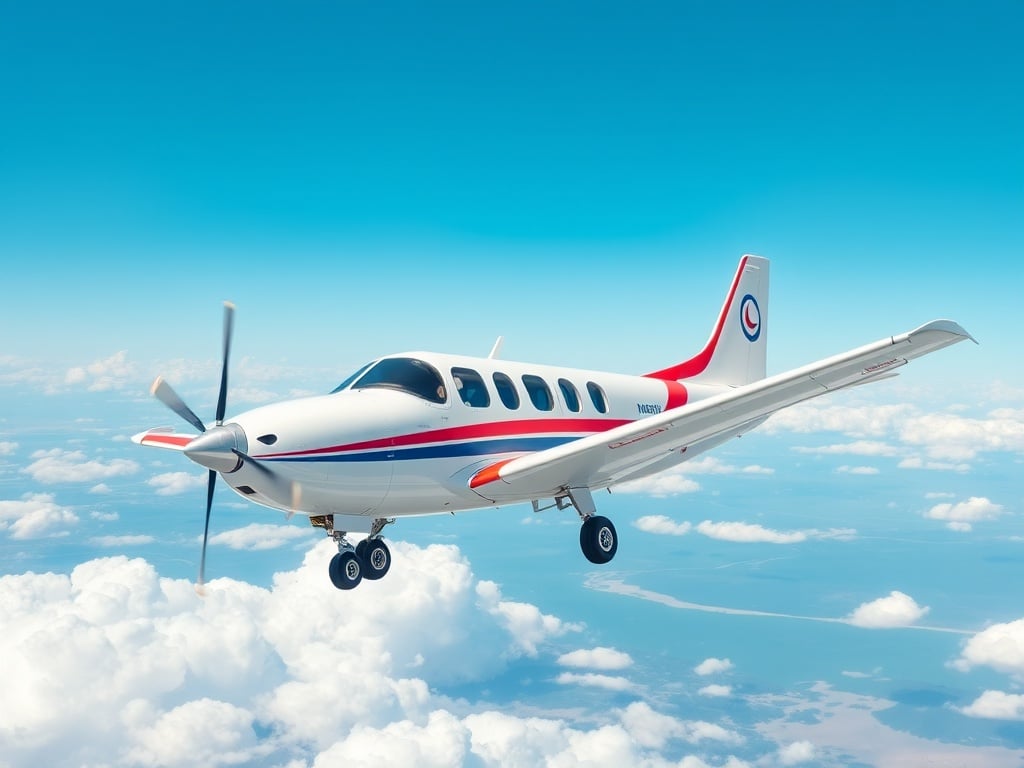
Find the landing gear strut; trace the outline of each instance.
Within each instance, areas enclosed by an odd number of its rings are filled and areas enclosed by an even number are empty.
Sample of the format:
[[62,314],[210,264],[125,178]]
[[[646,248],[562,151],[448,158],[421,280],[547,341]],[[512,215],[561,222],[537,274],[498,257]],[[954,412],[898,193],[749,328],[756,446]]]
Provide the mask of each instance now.
[[372,580],[380,579],[389,571],[391,563],[391,553],[385,542],[379,537],[383,528],[394,520],[379,518],[374,520],[369,535],[354,547],[347,539],[347,532],[334,529],[334,515],[311,516],[310,521],[313,526],[323,528],[338,546],[338,553],[330,561],[329,576],[335,587],[342,590],[352,589],[359,585],[363,579]]

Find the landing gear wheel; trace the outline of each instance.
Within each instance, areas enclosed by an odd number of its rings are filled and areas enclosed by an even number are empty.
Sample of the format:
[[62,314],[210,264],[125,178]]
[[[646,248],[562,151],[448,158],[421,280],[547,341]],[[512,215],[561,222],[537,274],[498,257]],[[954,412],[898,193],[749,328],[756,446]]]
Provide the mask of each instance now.
[[355,548],[355,552],[357,556],[361,560],[365,561],[365,552],[367,544],[369,540],[365,539],[356,544]]
[[381,578],[389,571],[391,564],[391,553],[385,542],[379,539],[361,541],[365,546],[360,554],[363,565],[363,577],[369,580],[376,580]]
[[329,571],[332,583],[339,589],[348,590],[358,586],[362,579],[362,565],[360,560],[353,551],[347,550],[336,555],[331,559]]
[[617,534],[614,526],[608,518],[601,516],[591,516],[583,522],[580,532],[580,545],[584,555],[591,563],[602,564],[609,562],[615,556],[617,549]]

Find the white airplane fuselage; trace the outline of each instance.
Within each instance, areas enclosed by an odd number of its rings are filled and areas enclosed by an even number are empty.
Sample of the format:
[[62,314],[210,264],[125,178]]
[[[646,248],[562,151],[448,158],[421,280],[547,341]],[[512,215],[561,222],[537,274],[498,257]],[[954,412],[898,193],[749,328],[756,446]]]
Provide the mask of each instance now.
[[[443,402],[431,402],[407,392],[385,387],[357,388],[255,408],[228,420],[245,430],[248,455],[299,484],[302,514],[389,517],[468,510],[528,499],[504,496],[499,488],[469,486],[474,473],[496,463],[597,433],[724,391],[725,387],[681,384],[645,377],[425,352],[415,352],[391,357],[418,360],[434,368],[443,380],[446,396]],[[271,507],[293,512],[290,488],[279,498],[273,492],[284,485],[267,484],[256,467],[245,464],[223,477],[243,497]],[[478,372],[487,389],[489,404],[474,406],[462,401],[454,380],[457,368]],[[523,383],[522,376],[535,376],[545,383],[550,394],[544,411],[535,405]],[[505,374],[518,394],[518,406],[511,410],[501,399],[494,384],[494,374]],[[691,446],[685,455],[677,451],[666,455],[664,469],[710,446]],[[258,438],[275,434],[276,440],[268,447]],[[570,383],[577,396],[562,391]]]

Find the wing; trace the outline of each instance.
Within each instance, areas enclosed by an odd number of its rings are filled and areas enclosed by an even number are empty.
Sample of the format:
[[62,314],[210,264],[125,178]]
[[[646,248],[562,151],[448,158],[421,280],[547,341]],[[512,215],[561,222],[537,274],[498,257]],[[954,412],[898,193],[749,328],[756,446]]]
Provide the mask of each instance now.
[[779,410],[808,399],[851,386],[890,377],[895,369],[918,357],[972,337],[955,322],[938,319],[902,335],[892,337],[680,407],[556,447],[487,466],[473,476],[469,485],[481,496],[496,501],[548,498],[565,493],[568,488],[603,488],[626,479],[649,474],[681,461],[680,453],[689,449],[692,455],[754,427]]

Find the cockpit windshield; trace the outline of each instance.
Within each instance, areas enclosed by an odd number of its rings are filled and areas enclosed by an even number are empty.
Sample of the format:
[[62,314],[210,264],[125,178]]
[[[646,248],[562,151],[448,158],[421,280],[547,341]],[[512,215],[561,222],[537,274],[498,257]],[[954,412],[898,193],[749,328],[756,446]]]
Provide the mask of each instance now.
[[433,403],[444,403],[447,399],[443,380],[435,368],[424,361],[412,358],[386,358],[379,361],[364,372],[356,373],[357,379],[351,388],[358,389],[380,387],[396,389],[424,399]]
[[335,389],[331,390],[331,394],[339,392],[347,388],[372,365],[372,362],[363,365],[354,373],[349,376],[341,383]]

